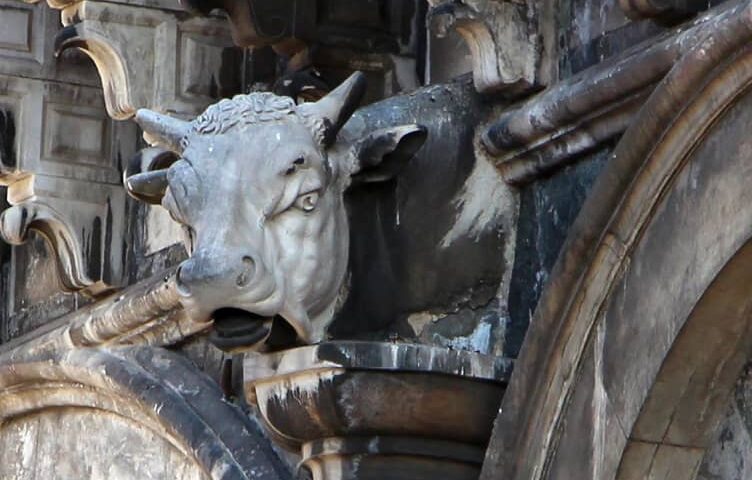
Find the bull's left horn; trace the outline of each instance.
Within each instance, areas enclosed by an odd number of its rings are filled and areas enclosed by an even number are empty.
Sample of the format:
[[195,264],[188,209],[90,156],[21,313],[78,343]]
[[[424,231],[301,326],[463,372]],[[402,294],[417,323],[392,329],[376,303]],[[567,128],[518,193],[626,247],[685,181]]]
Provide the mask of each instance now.
[[146,109],[139,109],[135,116],[135,120],[138,124],[151,139],[154,143],[180,153],[180,145],[181,141],[189,132],[191,127],[191,123]]
[[152,204],[160,204],[163,197],[168,187],[168,183],[167,170],[158,170],[138,174],[128,177],[125,181],[125,186],[128,193],[136,199]]
[[334,142],[337,134],[359,105],[365,93],[366,87],[365,75],[361,71],[356,71],[345,81],[319,101],[300,105],[298,109],[305,114],[316,116],[324,121],[325,127],[324,143],[328,146]]
[[157,147],[150,147],[141,150],[129,161],[123,173],[124,185],[128,194],[137,199],[152,204],[160,204],[163,197],[168,187],[167,170],[179,157],[172,151]]

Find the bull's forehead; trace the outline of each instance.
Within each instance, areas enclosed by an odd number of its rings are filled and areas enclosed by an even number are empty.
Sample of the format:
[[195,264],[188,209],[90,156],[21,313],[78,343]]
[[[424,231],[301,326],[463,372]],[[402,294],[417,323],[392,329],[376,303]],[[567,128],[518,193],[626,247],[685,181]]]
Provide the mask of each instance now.
[[195,182],[207,197],[223,196],[223,203],[228,203],[228,195],[242,191],[243,201],[257,206],[259,210],[269,213],[295,199],[298,194],[323,188],[329,183],[332,173],[324,153],[307,126],[291,118],[289,122],[267,123],[241,126],[220,134],[197,135],[190,137],[183,156],[190,166],[172,175],[173,181],[181,183],[191,183],[183,181],[184,176],[196,178]]
[[298,158],[303,158],[313,167],[323,164],[323,154],[308,127],[291,117],[290,121],[275,123],[245,125],[217,135],[212,134],[192,136],[183,155],[199,170],[213,170],[217,168],[242,172],[251,172],[256,176],[277,177],[279,173],[284,173]]

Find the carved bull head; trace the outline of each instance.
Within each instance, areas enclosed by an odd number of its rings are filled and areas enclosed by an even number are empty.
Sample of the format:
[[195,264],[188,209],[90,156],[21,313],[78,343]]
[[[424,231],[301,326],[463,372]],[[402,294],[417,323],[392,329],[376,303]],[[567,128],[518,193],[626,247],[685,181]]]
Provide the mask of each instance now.
[[291,99],[267,93],[240,95],[213,105],[190,123],[146,110],[137,111],[136,119],[150,141],[161,148],[146,150],[151,159],[145,170],[133,164],[126,173],[126,188],[133,196],[151,203],[160,203],[184,227],[186,247],[191,257],[178,268],[177,281],[187,309],[197,316],[216,320],[212,340],[224,349],[265,343],[274,322],[285,321],[295,330],[297,342],[310,343],[320,341],[333,315],[347,268],[349,236],[343,193],[355,181],[379,181],[389,179],[421,146],[427,135],[423,126],[406,125],[374,131],[354,140],[338,133],[360,102],[365,88],[364,76],[358,72],[318,102],[296,105]]

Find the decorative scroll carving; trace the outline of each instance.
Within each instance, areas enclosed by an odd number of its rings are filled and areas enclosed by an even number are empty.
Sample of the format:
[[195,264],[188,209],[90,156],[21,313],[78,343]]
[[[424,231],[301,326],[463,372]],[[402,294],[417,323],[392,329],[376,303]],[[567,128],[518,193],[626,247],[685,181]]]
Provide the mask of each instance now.
[[513,95],[525,92],[537,86],[537,68],[539,52],[537,26],[532,4],[490,0],[469,0],[457,1],[429,0],[431,7],[428,16],[429,25],[438,36],[445,36],[450,29],[454,29],[463,37],[472,55],[474,84],[479,92],[486,93],[498,91]]
[[14,245],[19,245],[26,242],[29,230],[34,230],[42,234],[49,242],[54,252],[62,282],[65,288],[72,291],[87,289],[93,294],[108,287],[91,279],[87,273],[86,259],[84,257],[84,239],[80,238],[70,227],[65,217],[51,207],[42,203],[30,201],[16,205],[4,211],[0,217],[0,235],[7,242]]
[[[0,234],[11,244],[20,244],[27,240],[30,229],[42,234],[53,250],[63,289],[97,295],[121,285],[124,265],[125,194],[120,185],[121,159],[131,156],[137,142],[137,130],[133,125],[114,122],[106,115],[99,88],[62,83],[54,79],[34,79],[21,76],[0,75],[0,184],[7,186],[7,198],[12,207],[4,213]],[[40,67],[37,73],[44,73],[46,67]]]
[[387,128],[363,134],[341,129],[358,105],[365,90],[363,75],[358,72],[320,101],[296,106],[292,99],[267,93],[244,94],[211,106],[193,122],[186,122],[142,109],[135,118],[154,143],[177,152],[183,159],[171,162],[145,162],[152,166],[141,172],[142,158],[127,172],[126,187],[137,198],[160,202],[186,229],[186,246],[192,257],[181,265],[177,281],[185,306],[195,318],[215,318],[214,344],[224,348],[262,344],[269,337],[274,317],[281,317],[292,327],[301,342],[319,342],[334,313],[347,265],[349,235],[342,193],[353,182],[383,181],[393,177],[422,145],[426,135],[423,126],[407,125]]
[[62,22],[67,27],[58,34],[55,47],[58,54],[69,48],[78,48],[90,56],[96,65],[102,80],[108,113],[115,119],[130,118],[138,108],[147,107],[186,115],[197,113],[212,101],[240,91],[238,67],[241,51],[232,46],[228,27],[218,18],[189,19],[182,12],[95,1],[51,2],[52,7],[61,8]]

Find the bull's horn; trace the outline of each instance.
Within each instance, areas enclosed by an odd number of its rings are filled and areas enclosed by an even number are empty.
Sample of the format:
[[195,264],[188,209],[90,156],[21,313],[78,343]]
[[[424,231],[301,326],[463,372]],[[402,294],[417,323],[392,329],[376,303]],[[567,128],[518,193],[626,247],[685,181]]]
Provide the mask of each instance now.
[[135,120],[153,142],[177,152],[180,152],[180,141],[190,132],[190,123],[182,120],[165,115],[146,109],[139,109],[135,116]]
[[167,170],[156,170],[133,175],[129,177],[125,180],[126,191],[132,196],[142,201],[152,204],[160,204],[163,197],[168,187],[168,175]]
[[158,147],[150,147],[141,150],[129,161],[123,174],[125,187],[128,194],[137,199],[152,204],[160,204],[168,186],[167,175],[167,170],[179,157],[175,152]]
[[324,138],[325,145],[331,145],[334,141],[338,132],[347,121],[361,102],[366,89],[366,81],[365,76],[361,71],[356,71],[346,80],[323,98],[314,103],[302,104],[297,108],[305,113],[323,119],[326,128]]

